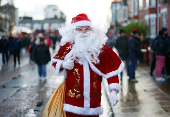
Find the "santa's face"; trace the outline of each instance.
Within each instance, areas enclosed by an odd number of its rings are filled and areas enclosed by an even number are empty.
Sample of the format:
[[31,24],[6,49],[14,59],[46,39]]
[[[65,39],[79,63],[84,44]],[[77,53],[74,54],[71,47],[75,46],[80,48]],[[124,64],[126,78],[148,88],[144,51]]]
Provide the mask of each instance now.
[[77,31],[81,33],[85,33],[91,31],[91,27],[89,26],[80,26],[76,28]]

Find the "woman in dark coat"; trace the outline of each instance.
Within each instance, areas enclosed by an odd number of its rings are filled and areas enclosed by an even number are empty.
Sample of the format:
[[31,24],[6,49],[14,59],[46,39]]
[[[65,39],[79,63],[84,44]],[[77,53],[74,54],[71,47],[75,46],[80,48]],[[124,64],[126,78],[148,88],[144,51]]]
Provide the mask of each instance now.
[[45,78],[43,79],[46,80],[46,64],[51,60],[51,56],[50,53],[49,48],[45,43],[45,41],[43,37],[39,38],[41,39],[37,39],[36,43],[36,47],[35,45],[33,52],[33,56],[34,60],[38,67],[38,72],[40,80],[41,80],[41,77]]

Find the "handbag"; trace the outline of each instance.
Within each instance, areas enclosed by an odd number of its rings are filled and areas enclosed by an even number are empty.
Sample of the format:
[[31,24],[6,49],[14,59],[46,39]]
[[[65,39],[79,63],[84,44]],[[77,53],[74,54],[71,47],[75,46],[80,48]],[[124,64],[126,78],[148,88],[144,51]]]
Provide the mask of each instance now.
[[65,98],[65,88],[66,90],[65,79],[60,85],[54,92],[50,98],[46,106],[45,105],[45,109],[44,109],[42,117],[66,117],[66,112],[63,111],[63,106]]

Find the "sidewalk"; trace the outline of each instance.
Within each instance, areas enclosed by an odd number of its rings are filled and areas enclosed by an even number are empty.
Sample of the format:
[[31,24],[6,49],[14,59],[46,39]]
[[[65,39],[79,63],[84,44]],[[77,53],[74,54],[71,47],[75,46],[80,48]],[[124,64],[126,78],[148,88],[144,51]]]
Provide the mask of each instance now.
[[[136,79],[140,82],[136,83],[130,83],[128,82],[128,78],[126,75],[126,71],[124,70],[123,82],[120,81],[121,88],[121,92],[118,94],[119,100],[118,104],[117,105],[113,107],[114,117],[170,117],[170,95],[168,95],[170,91],[166,89],[170,89],[170,79],[166,79],[166,81],[162,83],[155,82],[155,78],[150,77],[149,74],[149,67],[139,64],[136,73]],[[105,82],[105,87],[107,87],[107,82]],[[107,91],[108,95],[109,95],[108,89]]]

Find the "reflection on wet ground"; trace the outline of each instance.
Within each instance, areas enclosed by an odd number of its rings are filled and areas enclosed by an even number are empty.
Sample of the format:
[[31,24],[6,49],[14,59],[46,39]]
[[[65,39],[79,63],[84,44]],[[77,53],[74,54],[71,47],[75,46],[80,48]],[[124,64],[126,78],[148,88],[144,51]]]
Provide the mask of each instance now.
[[[156,82],[154,77],[150,77],[149,74],[149,68],[148,66],[140,65],[139,66],[136,73],[136,79],[140,82],[136,83],[132,83],[128,82],[128,77],[125,75],[124,75],[123,80],[124,81],[120,83],[121,85],[121,92],[118,94],[120,101],[115,107],[113,107],[115,117],[170,117],[170,89],[169,91],[170,85],[170,79],[166,79],[166,81],[164,82]],[[126,71],[124,69],[124,74],[125,74]]]

